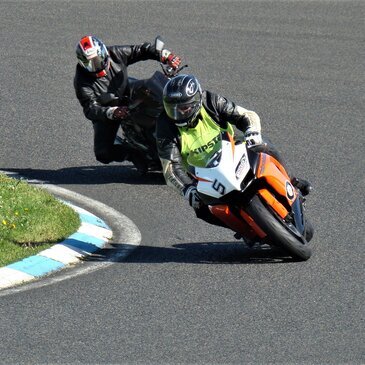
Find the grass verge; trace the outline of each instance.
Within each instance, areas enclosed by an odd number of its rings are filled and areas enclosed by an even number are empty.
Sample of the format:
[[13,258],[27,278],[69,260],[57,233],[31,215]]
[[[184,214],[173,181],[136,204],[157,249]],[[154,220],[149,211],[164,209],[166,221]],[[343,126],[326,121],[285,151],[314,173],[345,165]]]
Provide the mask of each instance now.
[[34,255],[58,242],[61,242],[78,229],[80,225],[80,220],[78,214],[71,208],[61,202],[43,189],[37,187],[29,184],[23,180],[19,180],[7,177],[6,175],[0,174],[0,267],[4,266],[22,259],[29,256]]

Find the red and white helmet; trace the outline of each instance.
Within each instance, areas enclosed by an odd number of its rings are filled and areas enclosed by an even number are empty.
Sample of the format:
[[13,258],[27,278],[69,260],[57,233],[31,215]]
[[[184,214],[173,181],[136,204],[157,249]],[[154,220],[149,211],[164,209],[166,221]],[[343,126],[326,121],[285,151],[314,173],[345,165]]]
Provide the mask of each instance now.
[[109,66],[109,55],[106,47],[104,43],[94,36],[89,35],[83,37],[79,42],[76,47],[76,53],[78,60],[79,64],[86,70],[91,73],[95,73],[96,77],[102,77],[106,75],[106,71]]

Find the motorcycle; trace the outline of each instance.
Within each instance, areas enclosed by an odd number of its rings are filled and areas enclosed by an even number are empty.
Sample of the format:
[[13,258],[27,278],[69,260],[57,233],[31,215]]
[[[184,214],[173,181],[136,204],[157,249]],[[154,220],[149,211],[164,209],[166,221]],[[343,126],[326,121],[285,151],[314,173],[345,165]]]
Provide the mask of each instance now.
[[[121,98],[114,94],[108,93],[102,95],[99,100],[102,105],[115,106],[128,106],[129,112],[129,116],[120,123],[120,128],[115,139],[115,144],[126,144],[133,150],[141,151],[147,162],[148,170],[153,171],[159,171],[162,169],[160,160],[158,155],[155,134],[155,127],[157,118],[163,110],[162,96],[164,87],[169,80],[176,75],[188,65],[185,65],[177,69],[171,67],[160,63],[163,72],[157,71],[148,79],[141,80],[130,77],[128,79],[128,86],[129,92]],[[156,50],[161,52],[164,47],[164,43],[160,37],[155,38],[155,46]]]
[[257,243],[279,247],[296,260],[308,260],[313,252],[309,244],[313,234],[312,226],[304,214],[305,199],[297,188],[292,184],[288,174],[282,164],[272,156],[261,151],[258,146],[248,145],[245,141],[234,140],[231,134],[224,132],[218,133],[216,131],[204,136],[197,136],[191,147],[187,161],[189,172],[195,181],[199,196],[203,203],[207,205],[211,213],[236,233],[235,238],[242,238],[251,246]]

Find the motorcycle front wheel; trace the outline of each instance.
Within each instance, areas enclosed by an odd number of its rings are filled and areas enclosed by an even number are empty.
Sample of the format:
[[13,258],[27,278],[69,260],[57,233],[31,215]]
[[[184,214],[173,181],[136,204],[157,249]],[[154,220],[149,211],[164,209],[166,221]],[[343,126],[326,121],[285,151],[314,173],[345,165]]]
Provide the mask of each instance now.
[[303,261],[307,260],[311,257],[312,251],[308,243],[304,240],[305,244],[297,238],[285,226],[285,222],[281,221],[271,212],[265,206],[261,201],[258,196],[254,196],[254,198],[250,201],[245,210],[251,216],[255,222],[267,235],[270,242],[275,246],[282,248],[292,257],[297,260]]

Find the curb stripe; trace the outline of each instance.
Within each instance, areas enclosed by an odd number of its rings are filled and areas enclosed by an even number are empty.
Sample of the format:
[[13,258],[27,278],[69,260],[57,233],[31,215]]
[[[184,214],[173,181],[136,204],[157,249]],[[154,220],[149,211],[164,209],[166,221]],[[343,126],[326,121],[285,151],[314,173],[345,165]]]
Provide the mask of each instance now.
[[[78,241],[79,242],[83,242],[96,246],[96,249],[100,248],[104,245],[105,241],[105,239],[103,240],[91,235],[82,233],[76,232],[63,241],[63,243],[77,247],[79,247]],[[75,241],[75,244],[70,244],[70,242],[72,242]]]
[[96,246],[87,242],[85,242],[73,239],[68,239],[64,241],[63,244],[75,250],[83,253],[84,254],[89,254],[93,253],[99,249],[100,248]]
[[19,284],[23,282],[32,280],[35,278],[32,276],[17,270],[12,269],[8,267],[3,267],[1,268],[0,269],[0,289],[10,287],[14,285]]
[[84,256],[82,253],[72,249],[69,247],[61,244],[57,244],[53,246],[52,247],[52,248],[47,249],[39,253],[40,256],[44,256],[49,258],[60,262],[66,265],[69,264],[73,264],[79,262],[80,258]]
[[7,266],[8,268],[20,271],[27,274],[35,277],[39,277],[45,274],[59,269],[65,265],[58,261],[37,255],[26,258],[21,261]]
[[74,209],[78,214],[82,223],[89,224],[102,228],[107,229],[105,230],[111,231],[110,227],[101,219],[95,215],[80,207],[76,206],[73,204],[67,201],[62,200],[62,202]]
[[81,221],[84,222],[92,224],[106,229],[110,229],[102,220],[95,216],[87,214],[79,213]]
[[104,228],[95,226],[90,224],[91,223],[82,222],[80,227],[78,231],[80,233],[88,234],[101,239],[103,240],[112,238],[112,231]]

